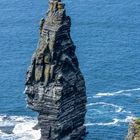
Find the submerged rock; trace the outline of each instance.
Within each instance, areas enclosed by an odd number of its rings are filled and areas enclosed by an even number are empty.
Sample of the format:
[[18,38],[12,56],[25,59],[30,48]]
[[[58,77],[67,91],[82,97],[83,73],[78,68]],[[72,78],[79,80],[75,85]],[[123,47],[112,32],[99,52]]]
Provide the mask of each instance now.
[[86,101],[87,103],[85,82],[79,68],[79,64],[77,58],[75,54],[75,46],[70,36],[71,20],[69,16],[66,16],[65,5],[61,0],[53,0],[49,2],[49,9],[46,18],[43,18],[40,23],[40,37],[37,50],[33,55],[32,59],[31,64],[27,72],[26,81],[26,87],[25,92],[27,95],[27,101],[28,107],[35,111],[39,112],[38,120],[38,124],[36,128],[40,127],[41,131],[41,140],[78,140],[83,139],[86,133],[86,128],[84,125],[86,110]]
[[126,140],[140,140],[140,119],[137,119],[133,120],[130,124],[127,137],[126,136]]

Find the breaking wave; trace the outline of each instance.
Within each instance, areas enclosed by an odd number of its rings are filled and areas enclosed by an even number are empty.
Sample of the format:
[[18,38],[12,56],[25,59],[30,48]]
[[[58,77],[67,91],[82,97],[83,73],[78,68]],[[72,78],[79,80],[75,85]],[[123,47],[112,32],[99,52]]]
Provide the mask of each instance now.
[[14,140],[12,139],[21,140],[29,140],[27,139],[34,140],[39,140],[41,136],[40,131],[41,130],[34,130],[33,128],[37,123],[37,119],[35,118],[24,116],[11,116],[1,115],[0,118],[0,139],[5,140]]

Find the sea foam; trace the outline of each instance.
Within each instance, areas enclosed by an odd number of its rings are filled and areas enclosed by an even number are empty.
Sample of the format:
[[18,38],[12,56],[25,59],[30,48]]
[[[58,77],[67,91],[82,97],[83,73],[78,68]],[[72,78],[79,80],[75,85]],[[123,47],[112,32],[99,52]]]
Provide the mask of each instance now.
[[[0,118],[0,139],[5,140],[30,140],[28,139],[33,140],[39,140],[41,136],[41,134],[40,130],[34,130],[33,128],[37,123],[37,119],[35,118],[30,117],[26,116],[7,116],[1,115]],[[10,126],[13,126],[13,129],[10,134],[8,130]]]

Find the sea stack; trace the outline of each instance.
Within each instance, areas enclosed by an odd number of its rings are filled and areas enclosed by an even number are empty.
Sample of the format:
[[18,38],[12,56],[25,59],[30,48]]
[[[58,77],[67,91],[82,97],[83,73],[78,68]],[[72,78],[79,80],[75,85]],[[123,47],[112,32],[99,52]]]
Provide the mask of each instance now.
[[86,101],[87,103],[85,82],[82,74],[79,68],[79,64],[77,58],[75,54],[75,46],[71,38],[70,34],[71,20],[69,16],[66,16],[65,4],[59,0],[50,0],[49,3],[49,9],[45,18],[42,19],[40,23],[40,36],[37,49],[33,55],[32,59],[31,64],[28,69],[26,77],[26,87],[25,92],[27,95],[27,103],[29,108],[39,113],[38,120],[38,126],[41,130],[41,140],[83,140],[86,133],[86,127],[84,126],[86,110]]

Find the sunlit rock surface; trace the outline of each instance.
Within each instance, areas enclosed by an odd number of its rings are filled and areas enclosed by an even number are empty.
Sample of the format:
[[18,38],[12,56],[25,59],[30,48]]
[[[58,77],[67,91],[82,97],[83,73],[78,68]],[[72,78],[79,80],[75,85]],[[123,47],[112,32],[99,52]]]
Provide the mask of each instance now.
[[132,121],[129,126],[128,134],[126,138],[126,140],[140,140],[140,119],[136,119]]
[[32,58],[31,64],[27,72],[26,81],[26,87],[25,92],[27,95],[27,103],[30,108],[35,111],[39,113],[37,126],[33,129],[41,129],[41,140],[78,140],[83,139],[86,133],[86,129],[84,125],[86,110],[86,104],[87,100],[86,95],[85,81],[80,71],[78,62],[77,58],[75,54],[75,46],[70,36],[71,20],[69,16],[66,16],[65,5],[59,0],[49,1],[49,9],[46,17],[41,20],[40,25],[40,36],[37,49]]

